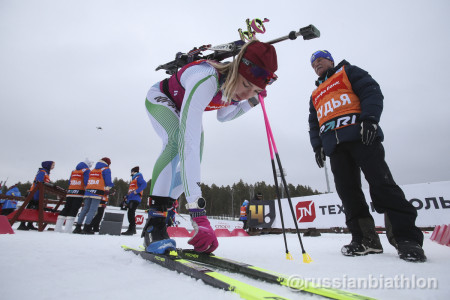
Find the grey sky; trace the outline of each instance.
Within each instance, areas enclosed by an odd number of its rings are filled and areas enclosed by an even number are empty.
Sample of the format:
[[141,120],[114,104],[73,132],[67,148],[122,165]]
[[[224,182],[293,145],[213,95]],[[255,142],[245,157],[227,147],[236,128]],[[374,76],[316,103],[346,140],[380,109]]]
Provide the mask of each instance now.
[[[337,63],[344,59],[368,71],[380,84],[385,97],[384,110],[380,124],[385,134],[386,159],[398,184],[405,184],[449,180],[450,158],[449,117],[450,109],[447,79],[449,67],[450,39],[449,1],[390,1],[228,1],[226,5],[213,1],[206,3],[183,1],[60,1],[0,0],[0,89],[2,146],[0,150],[0,181],[9,177],[7,185],[33,180],[41,161],[54,160],[57,164],[51,175],[52,180],[67,179],[75,165],[86,158],[96,161],[104,156],[111,157],[113,177],[128,179],[132,167],[139,165],[145,178],[150,180],[153,164],[160,151],[161,142],[153,130],[146,114],[144,102],[147,91],[154,83],[166,77],[163,71],[153,71],[158,65],[172,60],[176,52],[207,44],[217,45],[239,39],[237,28],[244,28],[246,18],[268,18],[265,35],[259,35],[260,41],[268,41],[313,23],[321,32],[320,39],[288,41],[276,44],[279,67],[279,80],[268,88],[266,106],[280,156],[290,183],[308,185],[320,191],[326,191],[324,171],[316,166],[308,135],[308,103],[316,77],[309,63],[310,54],[318,49],[329,49]],[[227,185],[241,180],[250,183],[261,181],[272,184],[273,180],[262,111],[259,106],[239,119],[228,123],[217,122],[215,112],[204,113],[205,143],[202,171],[203,183]]]

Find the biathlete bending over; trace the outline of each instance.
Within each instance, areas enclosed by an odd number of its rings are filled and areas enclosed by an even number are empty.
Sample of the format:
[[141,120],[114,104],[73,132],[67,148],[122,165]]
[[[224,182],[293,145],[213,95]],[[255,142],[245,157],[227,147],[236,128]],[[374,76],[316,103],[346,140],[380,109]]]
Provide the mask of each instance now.
[[195,61],[185,66],[169,78],[153,85],[149,91],[145,102],[148,115],[155,130],[163,142],[162,150],[154,166],[150,191],[152,202],[150,206],[148,221],[142,233],[145,248],[149,252],[161,254],[176,247],[175,241],[168,237],[166,222],[167,210],[171,208],[175,200],[184,192],[187,200],[187,205],[195,233],[188,243],[194,246],[194,251],[212,253],[218,246],[218,241],[206,215],[206,203],[200,188],[200,168],[203,146],[203,137],[202,116],[205,111],[217,110],[217,119],[222,122],[233,120],[260,103],[255,96],[260,93],[265,93],[266,86],[278,78],[274,73],[277,69],[277,57],[275,49],[272,45],[254,40],[244,45],[235,59],[229,63],[220,63],[208,60]]

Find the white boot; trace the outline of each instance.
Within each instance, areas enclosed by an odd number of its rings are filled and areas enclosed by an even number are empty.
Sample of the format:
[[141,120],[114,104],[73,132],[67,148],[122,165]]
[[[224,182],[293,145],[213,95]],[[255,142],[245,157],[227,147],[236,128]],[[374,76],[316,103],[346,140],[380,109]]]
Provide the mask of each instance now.
[[75,217],[66,217],[66,220],[64,232],[68,233],[72,233],[72,227],[75,220]]
[[57,232],[63,232],[63,231],[62,227],[66,218],[65,216],[59,216],[58,215],[57,220],[54,231]]

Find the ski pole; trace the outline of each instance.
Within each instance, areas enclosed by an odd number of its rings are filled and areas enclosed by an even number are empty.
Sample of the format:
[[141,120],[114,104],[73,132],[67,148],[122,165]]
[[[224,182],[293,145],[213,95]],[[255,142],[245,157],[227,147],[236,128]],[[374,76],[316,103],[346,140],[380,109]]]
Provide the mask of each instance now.
[[[276,186],[281,218],[283,221],[281,206],[281,201],[279,195],[278,189],[279,189],[276,177],[275,167],[273,158],[272,149],[273,148],[280,172],[281,177],[286,193],[288,200],[289,205],[293,219],[296,229],[297,234],[300,244],[302,250],[303,260],[304,263],[310,263],[312,260],[310,256],[306,252],[303,245],[293,207],[289,192],[283,171],[283,170],[273,135],[268,118],[265,108],[264,99],[262,95],[259,95],[259,98],[263,113],[265,122],[267,135],[268,135],[269,147],[271,153],[272,163]],[[282,222],[283,229],[284,233],[284,224]]]
[[[294,260],[288,249],[286,236],[286,232],[285,228],[283,215],[282,210],[280,193],[279,188],[278,181],[276,173],[276,169],[274,160],[273,149],[271,140],[270,129],[267,122],[265,122],[267,136],[270,154],[271,159],[271,163],[273,172],[274,180],[276,188],[276,193],[278,201],[278,208],[279,208],[282,227],[282,230],[284,241],[286,253],[286,259],[290,260]],[[263,109],[264,114],[265,113],[264,102],[260,102]],[[262,96],[260,96],[261,100]]]

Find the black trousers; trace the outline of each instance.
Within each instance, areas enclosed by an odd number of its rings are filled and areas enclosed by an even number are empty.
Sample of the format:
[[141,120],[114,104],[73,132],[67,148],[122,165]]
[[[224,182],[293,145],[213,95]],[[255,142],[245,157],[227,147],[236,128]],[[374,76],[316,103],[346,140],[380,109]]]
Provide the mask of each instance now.
[[103,217],[104,213],[104,212],[106,208],[105,206],[99,206],[97,209],[97,210],[96,214],[91,222],[91,226],[92,225],[94,229],[99,229],[100,223]]
[[0,215],[4,215],[6,216],[13,212],[15,209],[16,208],[9,208],[7,209],[2,209],[1,213]]
[[66,202],[65,205],[60,214],[62,216],[67,216],[76,217],[81,206],[83,201],[83,197],[70,197],[70,196],[66,198]]
[[396,184],[385,160],[385,153],[383,145],[380,141],[375,141],[373,145],[366,146],[359,142],[349,142],[338,145],[335,152],[330,157],[330,162],[337,192],[343,204],[346,217],[346,223],[354,239],[362,239],[362,230],[359,225],[359,219],[364,218],[372,218],[365,198],[361,186],[361,171],[362,171],[369,185],[370,194],[375,210],[379,213],[384,213],[389,220],[392,226],[392,232],[396,242],[407,240],[411,241],[415,241],[421,245],[423,244],[423,234],[420,229],[416,227],[415,222],[417,216],[417,212],[413,205],[407,201],[403,192],[400,187]]
[[128,211],[127,215],[128,217],[128,221],[130,225],[135,227],[136,225],[135,220],[135,216],[136,210],[140,203],[137,201],[129,201],[128,206]]

